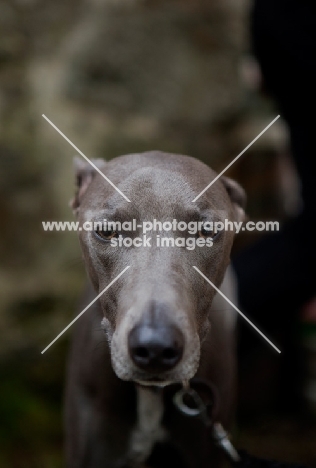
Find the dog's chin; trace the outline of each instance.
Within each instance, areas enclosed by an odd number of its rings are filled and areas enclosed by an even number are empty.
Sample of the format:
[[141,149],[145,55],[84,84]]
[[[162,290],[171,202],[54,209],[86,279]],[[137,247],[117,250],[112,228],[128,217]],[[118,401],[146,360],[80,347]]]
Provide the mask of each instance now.
[[198,360],[194,366],[187,367],[184,369],[175,369],[171,371],[159,373],[149,373],[126,365],[126,360],[114,360],[112,357],[112,363],[113,369],[118,378],[125,381],[129,381],[144,386],[164,387],[173,384],[180,383],[184,381],[189,381],[196,374],[198,367]]
[[122,380],[133,382],[139,385],[148,387],[152,386],[159,387],[164,387],[173,384],[183,381],[175,375],[173,377],[172,373],[165,374],[167,375],[161,374],[162,375],[156,374],[149,374],[140,371],[124,372],[120,369],[121,372],[116,372],[116,375]]
[[164,374],[151,375],[144,372],[127,370],[126,367],[124,370],[122,367],[114,366],[114,370],[118,378],[125,381],[133,382],[139,385],[149,387],[165,387],[174,384],[189,380],[193,377],[194,373],[189,374],[184,376],[175,372],[174,376],[171,372]]
[[152,386],[153,387],[165,387],[170,385],[182,383],[190,380],[195,374],[195,373],[184,375],[178,373],[174,373],[170,372],[165,374],[150,375],[143,373],[138,372],[133,375],[133,373],[128,380],[129,380],[139,385],[148,387]]
[[150,379],[148,380],[134,380],[135,383],[139,385],[149,387],[153,386],[156,387],[160,387],[162,388],[172,384],[176,383],[175,381],[161,380]]

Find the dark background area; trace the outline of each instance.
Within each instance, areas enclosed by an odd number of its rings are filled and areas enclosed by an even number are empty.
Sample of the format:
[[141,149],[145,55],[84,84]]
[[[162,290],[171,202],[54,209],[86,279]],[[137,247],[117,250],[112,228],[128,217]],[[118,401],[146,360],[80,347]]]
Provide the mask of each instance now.
[[[157,149],[196,156],[220,172],[279,112],[275,105],[263,92],[260,71],[250,52],[249,13],[251,5],[248,1],[140,0],[0,0],[0,330],[0,466],[11,468],[62,468],[62,405],[64,377],[70,330],[43,356],[39,353],[70,321],[74,314],[85,282],[85,275],[76,233],[64,232],[44,233],[41,222],[45,220],[73,220],[68,204],[74,192],[72,161],[75,151],[40,115],[45,114],[88,156],[109,159],[122,154]],[[234,441],[255,455],[316,466],[315,391],[315,327],[302,321],[298,310],[290,325],[277,332],[273,338],[288,332],[288,346],[280,357],[257,336],[254,342],[246,336],[241,367],[239,413]],[[287,126],[281,118],[228,172],[245,187],[248,195],[247,212],[250,220],[283,220],[295,215],[300,206],[299,183],[291,158]],[[283,377],[288,380],[290,355],[297,352],[299,357],[291,379],[297,383],[299,395],[294,395],[291,403],[282,407]],[[258,232],[238,236],[234,253],[257,240]]]

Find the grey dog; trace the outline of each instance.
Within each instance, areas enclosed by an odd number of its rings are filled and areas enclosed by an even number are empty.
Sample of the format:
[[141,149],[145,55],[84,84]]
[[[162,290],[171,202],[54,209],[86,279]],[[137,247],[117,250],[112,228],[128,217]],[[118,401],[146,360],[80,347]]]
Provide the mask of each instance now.
[[[192,221],[201,222],[196,238],[212,239],[212,246],[197,247],[191,251],[184,247],[164,248],[156,245],[137,247],[112,246],[111,241],[121,234],[113,230],[80,231],[80,242],[86,267],[91,283],[84,300],[85,305],[104,289],[126,266],[131,266],[78,321],[75,327],[67,374],[66,405],[66,447],[68,468],[168,467],[206,468],[223,466],[225,458],[209,437],[208,431],[200,422],[186,418],[177,411],[168,398],[168,389],[184,381],[199,379],[215,388],[216,402],[213,417],[227,429],[231,427],[234,413],[236,376],[235,329],[236,313],[193,268],[193,264],[232,300],[234,292],[229,269],[230,254],[235,232],[225,231],[218,233],[203,228],[203,223],[223,220],[242,221],[244,216],[245,193],[235,181],[221,176],[195,203],[191,202],[216,176],[215,172],[201,162],[191,157],[155,151],[122,156],[109,161],[94,160],[94,164],[130,199],[130,204],[85,161],[76,160],[77,191],[71,204],[79,222],[108,220],[121,222],[136,219],[140,222],[155,219],[162,221],[177,219],[188,223]],[[169,231],[150,234],[170,237],[185,236],[189,234]],[[141,235],[134,231],[127,234],[131,237]]]

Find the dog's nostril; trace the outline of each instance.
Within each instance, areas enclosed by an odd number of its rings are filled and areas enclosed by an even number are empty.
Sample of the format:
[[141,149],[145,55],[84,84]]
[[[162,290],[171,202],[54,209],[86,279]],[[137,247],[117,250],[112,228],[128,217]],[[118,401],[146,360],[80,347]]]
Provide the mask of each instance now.
[[149,352],[147,348],[145,347],[136,347],[134,351],[134,355],[137,357],[144,359],[145,359],[149,358]]
[[166,348],[162,353],[162,357],[167,360],[172,360],[177,358],[178,357],[178,353],[176,349],[170,348]]

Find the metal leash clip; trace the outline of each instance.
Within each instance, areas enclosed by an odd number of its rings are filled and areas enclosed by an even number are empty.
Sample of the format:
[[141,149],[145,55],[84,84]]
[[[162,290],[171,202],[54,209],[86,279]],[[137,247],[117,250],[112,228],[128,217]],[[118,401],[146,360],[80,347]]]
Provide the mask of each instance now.
[[235,463],[240,462],[240,457],[237,451],[234,447],[229,439],[227,432],[224,430],[223,426],[219,423],[214,423],[213,425],[212,432],[213,438],[215,442],[219,447],[223,449],[230,459]]
[[207,406],[197,392],[191,388],[186,384],[182,389],[175,393],[173,400],[174,404],[179,411],[185,415],[191,417],[197,417],[203,422],[206,427],[211,427],[212,431],[212,437],[216,445],[222,449],[230,459],[232,462],[236,463],[240,461],[240,456],[230,441],[227,433],[219,422],[214,423],[208,415]]

